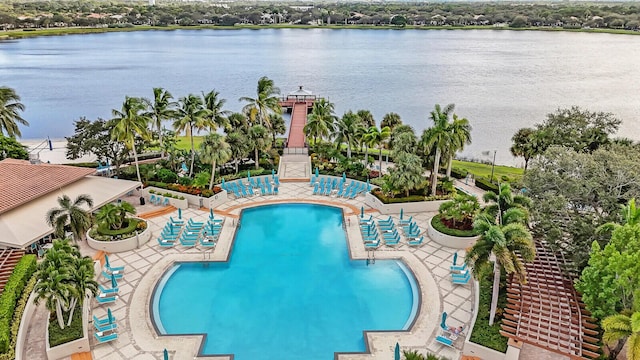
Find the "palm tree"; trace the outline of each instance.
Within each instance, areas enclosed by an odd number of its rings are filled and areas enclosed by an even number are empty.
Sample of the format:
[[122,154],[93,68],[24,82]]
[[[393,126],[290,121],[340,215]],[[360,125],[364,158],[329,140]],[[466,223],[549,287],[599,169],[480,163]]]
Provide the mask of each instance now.
[[73,257],[70,264],[70,274],[69,281],[71,282],[74,289],[70,302],[69,307],[70,312],[67,327],[72,323],[73,315],[77,302],[82,305],[88,292],[94,297],[98,292],[98,285],[94,278],[95,273],[93,260],[89,257]]
[[524,171],[526,172],[528,165],[529,160],[536,155],[537,151],[534,141],[533,136],[536,131],[531,128],[521,128],[513,135],[512,140],[513,144],[510,148],[511,154],[515,157],[522,156],[525,161]]
[[93,205],[93,200],[89,195],[81,194],[72,202],[70,198],[65,194],[57,199],[59,208],[53,208],[47,212],[46,219],[48,225],[54,227],[54,233],[59,239],[63,239],[65,234],[65,227],[68,223],[75,240],[84,238],[84,235],[91,225],[91,216],[89,212],[81,207],[84,205],[90,209]]
[[597,232],[601,233],[605,231],[612,231],[619,227],[623,225],[630,225],[632,226],[640,224],[640,208],[636,207],[635,197],[628,201],[627,205],[621,205],[621,210],[622,224],[615,223],[611,222],[606,223],[598,227]]
[[191,162],[189,174],[190,178],[193,173],[193,168],[195,160],[195,150],[193,136],[194,129],[204,129],[209,123],[209,119],[207,118],[208,110],[204,108],[203,102],[201,98],[190,93],[188,96],[179,98],[180,107],[178,110],[178,118],[174,121],[173,125],[176,131],[180,132],[185,131],[190,138],[191,146]]
[[454,109],[455,105],[450,103],[443,110],[437,103],[434,110],[430,112],[430,118],[433,123],[432,127],[424,130],[422,137],[422,142],[427,149],[435,148],[435,154],[434,165],[431,177],[431,194],[436,195],[437,178],[440,162],[441,153],[449,147],[450,138],[448,129],[449,123],[449,118]]
[[391,129],[388,127],[384,127],[379,130],[376,126],[372,126],[364,136],[367,146],[372,147],[372,148],[377,146],[379,150],[379,167],[380,171],[379,176],[383,175],[382,174],[382,149],[383,149],[387,139],[391,136]]
[[215,127],[220,128],[226,128],[228,121],[227,117],[231,112],[223,109],[224,104],[226,103],[226,99],[219,98],[219,92],[213,90],[207,93],[203,93],[204,104],[204,108],[208,110],[209,124],[212,125],[211,130],[215,130]]
[[357,113],[358,116],[362,122],[365,128],[368,129],[376,126],[375,120],[372,114],[369,110],[358,110]]
[[497,194],[492,191],[487,191],[483,196],[483,201],[487,204],[482,211],[488,213],[491,217],[499,219],[496,221],[500,222],[505,213],[512,208],[517,208],[521,210],[524,216],[524,220],[523,223],[527,224],[529,217],[529,212],[528,210],[531,206],[532,202],[530,198],[519,194],[515,195],[513,193],[509,183],[500,183],[498,194]]
[[617,354],[622,350],[626,342],[628,341],[626,357],[629,360],[640,360],[640,311],[636,311],[629,315],[623,313],[609,316],[602,321],[602,327],[604,331],[603,340],[606,343],[619,342],[615,348],[615,355],[612,351],[609,358],[613,359],[617,358]]
[[313,137],[313,143],[315,147],[318,138],[323,139],[330,136],[334,129],[334,125],[337,119],[334,113],[334,104],[322,98],[314,102],[306,124],[304,128],[305,135]]
[[147,126],[150,119],[147,115],[142,112],[146,109],[145,103],[140,98],[132,97],[126,97],[124,102],[120,111],[113,109],[112,111],[114,126],[111,131],[111,137],[116,140],[120,141],[133,151],[138,181],[142,182],[139,169],[138,158],[135,141],[137,135],[145,139],[148,137]]
[[453,114],[453,122],[449,125],[450,141],[450,145],[447,151],[449,156],[447,165],[446,176],[450,178],[452,163],[455,153],[463,150],[465,145],[471,144],[471,126],[466,118],[460,118],[455,114]]
[[[50,313],[56,313],[58,324],[61,329],[65,327],[63,314],[63,310],[68,308],[69,302],[73,288],[66,282],[71,278],[67,267],[49,267],[41,268],[37,271],[37,282],[34,289],[36,296],[34,300],[35,305],[39,304],[41,300],[45,300],[45,305]],[[47,252],[48,255],[54,249],[49,249]]]
[[492,298],[489,321],[489,325],[493,325],[497,307],[501,268],[509,275],[515,276],[522,283],[526,283],[526,270],[523,262],[532,262],[535,257],[535,248],[530,231],[523,224],[525,215],[520,208],[511,208],[504,213],[499,222],[487,213],[479,214],[472,227],[481,234],[480,238],[468,252],[465,259],[466,264],[473,268],[474,278],[479,279],[484,271],[490,267],[490,258],[493,254],[493,272],[494,276]]
[[285,134],[287,129],[285,123],[284,118],[279,114],[273,113],[269,115],[269,121],[271,125],[272,142],[275,143],[276,141],[276,135],[283,135]]
[[247,140],[247,136],[240,131],[233,131],[227,135],[226,140],[229,145],[231,153],[231,157],[235,163],[235,173],[238,174],[238,167],[239,163],[242,158],[246,157],[251,149],[249,144]]
[[264,151],[270,148],[271,144],[271,138],[268,131],[264,126],[260,125],[255,125],[250,127],[247,134],[250,144],[252,144],[255,154],[255,168],[258,169],[259,167],[259,151]]
[[240,113],[232,113],[227,117],[228,123],[225,130],[228,133],[234,132],[234,131],[247,129],[249,127],[249,123],[247,118],[244,114]]
[[393,129],[397,126],[402,124],[402,121],[400,117],[401,116],[396,113],[392,112],[391,113],[385,114],[382,121],[380,126],[383,127],[388,126],[393,132]]
[[254,113],[259,124],[271,129],[271,125],[269,122],[269,114],[271,113],[282,114],[282,109],[279,103],[280,99],[277,95],[280,94],[280,90],[274,86],[274,81],[265,76],[258,79],[257,90],[257,98],[242,97],[238,100],[246,102],[248,103],[243,107],[243,112],[246,114]]
[[422,160],[417,155],[409,153],[401,152],[394,158],[395,166],[394,168],[390,170],[390,176],[389,180],[394,188],[404,192],[405,196],[409,196],[409,192],[417,187],[424,181],[423,174]]
[[349,111],[343,115],[342,118],[337,121],[335,129],[333,136],[338,149],[340,149],[342,144],[347,144],[347,157],[351,159],[351,151],[352,147],[356,142],[356,138],[357,134],[362,127],[359,117],[351,111]]
[[110,229],[114,230],[121,229],[125,222],[127,214],[136,214],[136,209],[130,203],[126,202],[120,202],[116,204],[110,203],[102,206],[96,215],[96,221],[104,224]]
[[20,96],[18,96],[14,89],[7,87],[0,87],[0,135],[4,135],[5,130],[9,137],[15,138],[16,136],[20,137],[21,133],[18,127],[17,123],[27,126],[29,126],[29,123],[19,115],[19,111],[25,111],[25,106],[20,101]]
[[[172,94],[168,91],[162,88],[153,88],[154,97],[152,101],[143,97],[143,99],[148,109],[146,116],[151,119],[152,126],[155,127],[159,137],[160,148],[163,149],[163,139],[162,122],[171,119],[175,114],[173,108],[176,104],[175,102],[171,101],[173,98]],[[164,157],[164,150],[162,150],[162,157]]]
[[213,187],[215,175],[216,164],[223,164],[230,160],[232,155],[229,144],[225,140],[223,136],[217,133],[211,133],[204,138],[201,144],[201,157],[203,161],[208,162],[212,164],[212,169],[209,187],[210,191]]

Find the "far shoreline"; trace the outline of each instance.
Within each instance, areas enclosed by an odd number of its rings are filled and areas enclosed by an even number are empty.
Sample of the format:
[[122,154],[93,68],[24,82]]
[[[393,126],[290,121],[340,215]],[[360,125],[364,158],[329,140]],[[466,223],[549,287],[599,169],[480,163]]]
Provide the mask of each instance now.
[[640,31],[603,28],[588,28],[570,29],[559,27],[535,27],[517,28],[503,27],[491,25],[457,26],[420,26],[408,25],[403,27],[390,25],[377,26],[367,25],[297,25],[286,24],[282,25],[248,25],[226,26],[206,25],[184,26],[175,25],[169,26],[160,26],[138,25],[130,27],[76,27],[33,29],[24,29],[0,31],[0,41],[6,41],[45,36],[57,36],[117,32],[146,31],[204,30],[239,30],[248,29],[252,30],[269,29],[321,29],[344,30],[444,30],[448,31],[455,30],[483,30],[506,31],[534,31],[557,32],[593,33],[623,35],[640,35]]

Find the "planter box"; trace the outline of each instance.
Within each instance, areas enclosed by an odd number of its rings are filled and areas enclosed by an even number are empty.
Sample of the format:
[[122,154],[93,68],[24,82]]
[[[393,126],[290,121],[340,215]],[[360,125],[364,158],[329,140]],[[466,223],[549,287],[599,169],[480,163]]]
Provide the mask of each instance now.
[[156,196],[161,196],[165,193],[170,193],[179,197],[184,197],[184,200],[181,200],[173,198],[169,198],[170,205],[180,209],[187,209],[190,205],[199,208],[201,207],[214,208],[223,204],[228,200],[226,191],[224,190],[208,198],[203,197],[160,188],[150,186],[142,190],[142,194],[146,199],[148,201],[150,197],[149,190],[153,190],[156,192]]
[[49,323],[48,318],[46,324],[47,328],[45,336],[46,336],[46,351],[48,360],[56,360],[71,356],[73,354],[79,352],[87,352],[91,351],[88,335],[88,327],[89,307],[90,300],[86,299],[83,303],[82,313],[83,323],[83,337],[79,339],[63,344],[54,347],[50,347],[49,342],[49,338],[48,327]]
[[369,192],[365,193],[365,204],[370,207],[377,209],[380,213],[385,215],[392,214],[398,214],[402,208],[404,213],[433,212],[437,212],[441,204],[450,200],[439,200],[415,202],[385,204],[376,197],[376,196]]
[[[138,248],[150,240],[151,236],[151,230],[147,221],[147,228],[141,233],[130,238],[113,241],[102,241],[96,240],[90,237],[89,233],[87,233],[87,244],[92,248],[98,250],[102,250],[108,253],[115,253],[129,251]],[[145,221],[147,220],[136,218]]]
[[428,220],[427,227],[427,233],[430,239],[439,244],[450,248],[461,249],[466,249],[474,245],[481,236],[465,237],[458,237],[444,234],[436,230],[431,224],[433,217]]

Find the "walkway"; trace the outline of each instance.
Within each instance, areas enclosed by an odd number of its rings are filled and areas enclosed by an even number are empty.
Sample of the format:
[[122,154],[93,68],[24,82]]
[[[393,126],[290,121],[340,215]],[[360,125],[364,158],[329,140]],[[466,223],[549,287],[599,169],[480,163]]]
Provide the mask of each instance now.
[[306,155],[293,155],[285,154],[281,156],[278,171],[279,176],[282,181],[292,180],[303,181],[303,180],[310,181],[311,171],[310,158]]
[[[110,259],[114,266],[126,265],[124,278],[120,282],[120,297],[112,306],[99,306],[92,300],[93,313],[102,317],[110,307],[118,320],[119,340],[106,344],[96,344],[91,333],[93,355],[95,359],[162,359],[162,349],[168,348],[171,360],[196,358],[201,338],[197,336],[158,336],[150,322],[149,305],[154,287],[160,276],[177,260],[203,260],[206,251],[200,248],[186,248],[179,246],[172,248],[160,248],[153,237],[148,243],[136,250],[111,255]],[[473,304],[473,285],[453,286],[450,280],[449,267],[454,250],[439,245],[429,241],[420,248],[411,248],[403,242],[397,249],[382,247],[376,251],[376,258],[402,258],[413,270],[420,286],[422,301],[416,321],[410,332],[376,332],[366,334],[372,354],[345,354],[338,357],[343,360],[386,359],[393,358],[394,345],[399,342],[403,350],[416,350],[421,353],[431,352],[457,360],[464,341],[462,337],[457,340],[455,349],[442,346],[434,342],[441,312],[448,311],[451,326],[463,325],[469,329]],[[238,216],[244,207],[260,205],[284,200],[323,203],[343,207],[347,223],[346,228],[352,258],[366,259],[366,254],[358,227],[359,210],[364,204],[364,196],[349,200],[313,195],[308,182],[281,183],[279,195],[234,199],[215,210]],[[217,248],[210,254],[211,260],[224,260],[228,258],[236,227],[236,219],[227,218]],[[149,219],[149,226],[155,235],[159,233],[171,214]],[[205,220],[209,212],[190,208],[182,212],[184,217]],[[434,213],[413,214],[423,232],[428,220]],[[375,218],[380,219],[388,217],[367,209]],[[459,256],[464,256],[464,251],[459,251]],[[98,280],[106,285],[106,280]]]
[[293,104],[291,117],[291,121],[289,129],[289,134],[287,144],[287,148],[301,148],[305,147],[305,135],[303,130],[307,120],[308,107],[309,107],[307,102],[297,102]]

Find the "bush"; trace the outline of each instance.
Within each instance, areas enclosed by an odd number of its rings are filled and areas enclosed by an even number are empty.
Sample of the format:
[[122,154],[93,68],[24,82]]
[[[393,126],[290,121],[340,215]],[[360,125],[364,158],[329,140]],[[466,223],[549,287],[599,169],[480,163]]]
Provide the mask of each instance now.
[[498,193],[499,191],[498,185],[491,183],[488,179],[482,178],[477,178],[475,181],[475,185],[479,188],[484,190],[491,191]]
[[456,168],[452,168],[451,172],[451,176],[458,179],[466,178],[468,175],[468,171],[465,169]]
[[0,360],[11,360],[15,359],[15,349],[20,325],[23,314],[25,309],[28,302],[29,297],[35,286],[37,279],[35,275],[33,275],[27,283],[17,304],[11,325],[10,346],[7,352],[0,354]]
[[10,340],[11,321],[14,315],[17,301],[21,296],[27,282],[33,275],[36,269],[36,255],[25,255],[20,260],[14,269],[5,286],[4,290],[0,296],[0,353],[7,353],[9,348]]
[[[489,272],[486,275],[480,278],[479,305],[477,318],[470,339],[470,341],[501,352],[506,353],[508,338],[504,337],[500,334],[502,318],[499,313],[496,314],[495,321],[492,327],[488,325],[490,310],[492,293],[493,279],[493,273]],[[506,290],[503,289],[506,279],[502,271],[501,286],[497,309],[503,309],[506,305]]]
[[479,234],[474,230],[466,230],[452,229],[446,226],[442,221],[440,215],[437,215],[432,218],[431,223],[432,227],[439,232],[447,235],[459,237],[473,237]]
[[82,309],[82,305],[78,303],[74,311],[72,321],[70,326],[66,326],[63,330],[58,325],[55,312],[50,314],[48,331],[49,329],[49,341],[51,347],[63,344],[83,337]]
[[103,223],[98,225],[97,230],[98,234],[114,237],[121,236],[125,238],[127,234],[135,233],[139,222],[141,222],[140,220],[132,218],[127,218],[125,221],[126,226],[124,226],[120,229],[113,230],[108,227],[108,225]]
[[179,177],[177,183],[181,185],[189,186],[191,185],[193,181],[191,178],[187,177]]
[[162,168],[157,171],[156,176],[157,177],[159,181],[166,183],[174,183],[177,181],[178,177],[176,173],[168,169],[166,169]]

